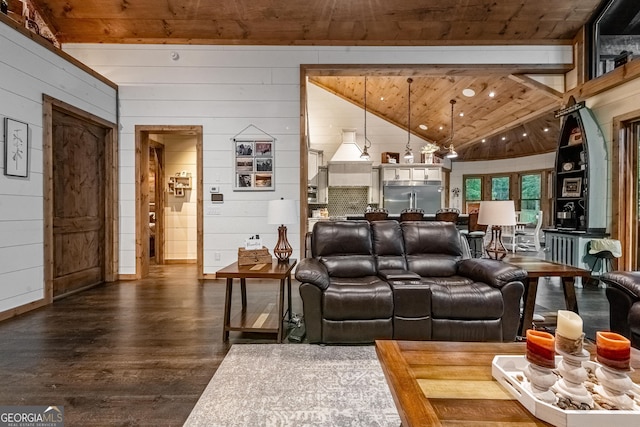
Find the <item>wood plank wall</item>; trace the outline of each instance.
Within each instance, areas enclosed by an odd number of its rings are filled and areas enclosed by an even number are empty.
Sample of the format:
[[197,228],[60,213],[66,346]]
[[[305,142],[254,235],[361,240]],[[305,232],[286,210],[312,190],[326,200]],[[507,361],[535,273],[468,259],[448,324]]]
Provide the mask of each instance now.
[[[117,121],[116,103],[117,87],[104,78],[100,78],[58,54],[50,47],[5,23],[5,16],[0,16],[0,45],[3,49],[0,62],[0,118],[8,117],[27,123],[29,127],[29,176],[25,178],[6,177],[0,172],[0,285],[0,320],[36,307],[44,302],[44,258],[43,237],[44,233],[43,190],[43,93],[111,122]],[[4,139],[3,132],[0,132],[0,138]]]
[[[132,167],[135,154],[134,125],[164,124],[169,125],[202,125],[204,130],[203,151],[205,201],[211,186],[220,186],[225,201],[209,214],[205,205],[204,226],[204,275],[213,274],[219,268],[236,260],[238,247],[252,234],[260,234],[266,247],[273,248],[277,239],[277,227],[266,223],[266,207],[269,200],[282,197],[300,201],[301,136],[300,70],[302,64],[410,64],[418,62],[431,64],[470,63],[512,63],[531,64],[572,63],[572,50],[570,46],[482,46],[438,48],[434,47],[379,48],[345,47],[302,47],[119,45],[64,45],[64,50],[120,85],[121,118],[121,199],[120,274],[135,273],[135,217],[133,211],[135,196],[135,181]],[[275,145],[276,192],[233,192],[233,155],[231,138],[251,124],[277,138]],[[298,226],[289,226],[289,240],[295,250],[294,257],[300,258],[300,235]],[[172,52],[177,53],[177,60],[172,60]]]

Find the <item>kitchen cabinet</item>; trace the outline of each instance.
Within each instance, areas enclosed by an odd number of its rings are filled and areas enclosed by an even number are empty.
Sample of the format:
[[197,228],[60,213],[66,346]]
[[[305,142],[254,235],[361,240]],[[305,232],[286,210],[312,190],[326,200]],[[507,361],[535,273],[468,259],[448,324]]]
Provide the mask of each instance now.
[[369,187],[371,184],[371,178],[372,162],[330,162],[328,168],[328,183],[329,187]]
[[323,160],[323,151],[321,150],[309,149],[308,154],[308,186],[318,186],[318,178],[319,168],[322,164]]
[[423,164],[402,165],[384,164],[379,167],[381,167],[382,181],[442,181],[442,166],[427,166]]
[[369,191],[369,204],[380,204],[380,194],[381,190],[380,183],[380,167],[374,167],[371,171],[371,183]]
[[317,183],[317,202],[315,203],[322,204],[328,204],[328,170],[326,166],[322,166],[318,168]]

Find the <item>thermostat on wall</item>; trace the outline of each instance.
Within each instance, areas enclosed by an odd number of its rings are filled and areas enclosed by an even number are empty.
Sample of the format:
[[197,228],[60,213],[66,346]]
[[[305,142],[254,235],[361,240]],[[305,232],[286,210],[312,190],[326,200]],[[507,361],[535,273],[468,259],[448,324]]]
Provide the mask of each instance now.
[[211,201],[215,203],[223,203],[223,194],[219,193],[212,193],[211,196]]

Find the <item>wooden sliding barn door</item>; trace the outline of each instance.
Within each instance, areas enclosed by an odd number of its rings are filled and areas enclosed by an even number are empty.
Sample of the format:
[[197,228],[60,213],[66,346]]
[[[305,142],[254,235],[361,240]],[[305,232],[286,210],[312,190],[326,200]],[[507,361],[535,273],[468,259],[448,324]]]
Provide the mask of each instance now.
[[53,298],[58,297],[105,281],[105,145],[106,130],[90,122],[57,110],[53,110],[52,133],[53,179]]

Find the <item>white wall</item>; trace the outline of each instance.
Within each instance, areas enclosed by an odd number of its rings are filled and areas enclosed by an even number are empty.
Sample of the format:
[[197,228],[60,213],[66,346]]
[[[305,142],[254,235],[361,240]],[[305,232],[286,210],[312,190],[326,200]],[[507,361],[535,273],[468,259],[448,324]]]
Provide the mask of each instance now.
[[[570,46],[369,47],[251,46],[81,45],[64,45],[64,50],[120,85],[120,122],[121,201],[120,274],[135,274],[135,234],[134,125],[203,125],[204,199],[210,198],[206,190],[212,185],[220,185],[225,202],[204,218],[204,273],[208,274],[237,259],[237,249],[248,235],[260,234],[266,246],[273,248],[277,239],[276,226],[266,224],[265,212],[268,200],[281,197],[299,200],[300,64],[514,64],[518,63],[539,64],[572,63],[572,54]],[[275,192],[232,192],[233,181],[231,138],[251,123],[276,138],[275,161],[276,173]],[[294,256],[299,258],[299,231],[297,226],[289,226],[289,239],[295,251]],[[172,60],[172,52],[178,53],[179,60]]]
[[[4,24],[0,22],[0,113],[0,118],[7,117],[27,123],[29,127],[29,175],[26,179],[4,176],[4,162],[1,164],[3,172],[0,176],[0,313],[44,298],[43,223],[43,94],[49,95],[109,121],[116,122],[116,90]],[[4,120],[1,121],[0,148],[4,154]],[[0,162],[4,161],[1,155]]]
[[[608,191],[606,203],[608,207],[607,218],[607,223],[612,225],[612,197],[614,190],[612,187],[612,173],[614,173],[611,163],[613,132],[613,119],[626,114],[640,111],[640,79],[636,79],[632,81],[601,94],[592,97],[586,100],[586,106],[591,109],[599,125],[604,137],[607,149],[608,165],[608,174],[607,178],[608,186]],[[611,226],[609,226],[607,231],[611,231]]]

